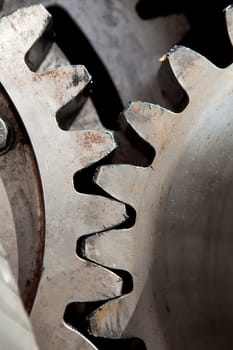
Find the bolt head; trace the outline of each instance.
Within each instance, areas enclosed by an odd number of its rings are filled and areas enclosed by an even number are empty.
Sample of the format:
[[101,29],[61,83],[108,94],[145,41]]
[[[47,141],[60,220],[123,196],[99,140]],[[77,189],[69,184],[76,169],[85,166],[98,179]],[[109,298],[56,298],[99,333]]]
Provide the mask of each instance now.
[[7,146],[7,143],[9,131],[7,123],[0,117],[0,151],[4,150]]

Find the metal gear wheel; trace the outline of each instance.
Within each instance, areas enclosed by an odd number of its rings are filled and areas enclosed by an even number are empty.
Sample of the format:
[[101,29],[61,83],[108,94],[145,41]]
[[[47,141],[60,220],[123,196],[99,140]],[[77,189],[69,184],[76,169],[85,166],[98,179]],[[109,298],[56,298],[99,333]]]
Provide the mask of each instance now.
[[[79,258],[76,253],[76,244],[81,235],[101,230],[105,227],[119,224],[123,219],[122,213],[112,216],[120,205],[111,199],[78,193],[74,188],[73,179],[75,173],[109,154],[116,146],[111,132],[105,131],[75,130],[62,130],[59,125],[60,118],[65,118],[70,112],[70,107],[78,104],[80,94],[90,81],[90,77],[84,67],[67,65],[45,72],[33,72],[28,65],[28,57],[33,58],[31,50],[44,41],[44,34],[50,25],[51,16],[41,5],[35,5],[27,8],[23,8],[0,20],[0,44],[1,48],[0,59],[1,105],[4,116],[14,132],[14,140],[5,154],[0,156],[1,166],[1,174],[13,212],[16,229],[19,259],[19,280],[20,290],[29,311],[32,307],[31,318],[37,339],[42,349],[94,349],[93,345],[64,322],[63,317],[67,304],[76,301],[104,300],[121,295],[122,281],[118,275],[102,267]],[[29,254],[32,249],[35,254]],[[33,257],[28,261],[27,256]],[[25,225],[26,220],[30,225]]]
[[[122,133],[133,127],[137,134],[156,154],[149,166],[122,164],[102,165],[95,177],[96,184],[116,199],[77,193],[73,183],[74,174],[106,156],[117,147],[111,131],[61,130],[61,122],[79,102],[80,94],[90,81],[90,76],[83,66],[72,67],[68,65],[44,72],[47,62],[36,72],[32,70],[33,57],[32,50],[39,42],[43,42],[43,34],[49,26],[50,16],[41,5],[22,9],[0,20],[0,80],[2,87],[0,95],[1,123],[13,133],[4,140],[6,148],[0,155],[0,168],[15,220],[19,259],[19,284],[26,308],[32,309],[31,318],[39,344],[44,349],[97,349],[63,318],[67,305],[77,301],[82,303],[101,302],[101,306],[86,318],[89,334],[98,337],[119,339],[136,336],[143,339],[148,349],[225,349],[233,346],[230,326],[233,320],[232,288],[231,219],[233,206],[232,197],[232,122],[231,113],[233,68],[219,69],[198,54],[183,47],[173,48],[167,57],[178,80],[189,96],[189,104],[183,112],[176,114],[156,105],[133,101],[121,117]],[[124,291],[125,280],[115,273],[115,269],[129,271],[133,278],[132,291]],[[136,221],[130,228],[121,228],[127,216],[126,206],[122,202],[136,210]],[[233,8],[228,8],[226,12],[229,35],[233,43]],[[76,251],[77,240],[82,237],[82,251]],[[28,207],[19,221],[19,213],[24,207]],[[30,333],[30,349],[36,347]]]
[[[135,8],[138,0],[123,0],[119,1],[107,0],[88,1],[68,0],[27,0],[6,0],[2,10],[2,14],[7,14],[20,6],[26,6],[37,3],[41,3],[47,8],[49,12],[54,13],[54,22],[56,22],[55,8],[59,10],[63,9],[82,32],[88,40],[110,74],[112,80],[123,103],[119,104],[113,108],[113,96],[109,93],[107,84],[102,84],[103,80],[103,74],[98,75],[95,65],[91,64],[88,68],[93,76],[94,83],[100,94],[98,97],[106,107],[107,121],[111,120],[112,116],[116,118],[130,99],[134,98],[165,103],[159,88],[159,81],[157,77],[157,72],[160,66],[159,59],[167,50],[182,38],[189,28],[189,24],[183,15],[177,15],[161,18],[157,20],[143,21],[136,12]],[[79,62],[81,57],[83,57],[82,50],[84,51],[74,31],[68,32],[68,26],[62,22],[65,18],[61,18],[61,22],[58,21],[58,31],[67,36],[67,40],[70,44],[69,46],[76,48],[77,55],[74,61]]]
[[[143,339],[148,349],[230,349],[233,344],[231,325],[233,321],[233,309],[232,294],[233,286],[232,223],[233,195],[232,191],[233,147],[232,94],[233,64],[221,70],[199,54],[184,47],[176,47],[169,52],[167,58],[177,79],[188,95],[189,103],[181,113],[174,113],[157,105],[139,102],[132,102],[124,113],[123,122],[134,128],[138,135],[155,148],[156,155],[150,166],[144,167],[123,164],[107,165],[100,168],[95,180],[100,187],[114,198],[135,208],[136,212],[136,222],[131,228],[115,229],[86,237],[83,256],[91,261],[113,269],[125,270],[131,273],[133,278],[133,288],[132,292],[113,299],[102,305],[88,316],[89,331],[93,336],[118,339],[136,336]],[[226,10],[226,21],[231,42],[233,43],[233,8],[229,6]],[[122,214],[125,207],[122,203]]]

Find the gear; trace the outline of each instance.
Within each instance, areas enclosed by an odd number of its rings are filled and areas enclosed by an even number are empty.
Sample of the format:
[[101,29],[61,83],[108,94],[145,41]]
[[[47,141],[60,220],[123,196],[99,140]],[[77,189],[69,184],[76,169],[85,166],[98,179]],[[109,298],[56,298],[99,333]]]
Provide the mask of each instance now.
[[[123,214],[112,216],[120,205],[112,200],[98,196],[92,197],[75,191],[73,183],[73,177],[76,172],[92,164],[112,151],[116,146],[111,132],[103,131],[77,130],[68,131],[60,129],[59,124],[60,117],[65,118],[69,112],[69,104],[75,102],[76,98],[89,82],[91,78],[83,66],[72,67],[68,65],[45,72],[34,72],[30,70],[25,59],[38,41],[43,39],[43,33],[49,25],[51,17],[42,6],[36,5],[28,8],[23,8],[0,20],[0,78],[1,84],[15,106],[29,137],[35,156],[34,168],[35,172],[30,174],[37,179],[38,194],[34,197],[38,203],[36,212],[38,227],[32,227],[32,237],[40,237],[39,242],[40,249],[39,258],[41,263],[43,258],[43,267],[38,270],[40,281],[31,314],[32,323],[40,346],[44,349],[74,349],[78,347],[84,349],[91,349],[95,347],[64,323],[63,316],[67,305],[77,300],[82,301],[104,300],[121,295],[122,281],[120,277],[108,270],[77,257],[76,252],[76,243],[81,235],[100,230],[107,226],[116,225],[123,220]],[[9,163],[17,145],[14,145],[4,156],[4,162],[8,164],[7,170],[10,175]],[[23,258],[24,252],[23,247],[27,245],[28,236],[17,236],[18,245],[21,244],[21,253]],[[43,242],[44,236],[39,236],[45,220],[46,229],[44,257],[43,255]],[[14,198],[23,198],[24,192],[20,186],[14,194]],[[26,203],[31,208],[33,200],[27,197]],[[20,209],[13,213],[19,217]],[[32,241],[28,247],[33,247]],[[19,270],[19,279],[21,274]]]
[[[97,108],[99,116],[106,127],[111,128],[125,105],[133,98],[163,103],[165,102],[160,92],[157,74],[160,65],[159,59],[171,46],[180,41],[189,28],[188,20],[182,15],[176,15],[148,21],[141,20],[134,9],[138,0],[107,1],[101,0],[97,2],[65,0],[58,0],[55,4],[54,0],[6,0],[2,12],[7,14],[16,8],[40,2],[54,15],[54,24],[58,43],[71,61],[84,63],[86,47],[82,45],[82,37],[79,32],[75,32],[75,24],[90,43],[94,52],[88,51],[89,58],[85,61],[93,77],[94,89],[96,93],[97,105],[102,104],[101,108]],[[123,103],[116,103],[113,89],[109,84],[103,71],[105,66],[112,80]],[[99,68],[94,58],[95,52],[104,65]],[[70,29],[70,23],[65,21],[69,16],[74,25]],[[65,38],[66,45],[62,45],[60,37]],[[64,18],[61,13],[66,14]]]
[[[92,261],[110,268],[126,270],[133,274],[133,292],[107,302],[89,315],[89,332],[96,337],[121,338],[137,336],[144,340],[148,349],[229,349],[233,346],[231,328],[233,317],[232,291],[233,287],[232,270],[233,266],[232,249],[232,212],[233,208],[232,175],[233,124],[232,119],[232,90],[233,64],[224,69],[219,69],[202,56],[184,47],[176,47],[166,56],[178,80],[189,96],[189,105],[180,113],[174,113],[159,106],[140,102],[132,102],[124,114],[126,120],[142,138],[154,147],[156,155],[150,166],[146,167],[127,165],[110,165],[101,167],[96,177],[96,183],[105,191],[118,200],[134,207],[136,211],[136,221],[133,227],[125,229],[116,229],[86,238],[84,256]],[[233,10],[230,6],[226,11],[227,26],[231,42],[233,42]]]
[[[23,189],[36,222],[31,228],[37,241],[33,266],[39,261],[39,269],[35,271],[27,261],[27,275],[34,276],[43,271],[38,289],[38,275],[32,289],[27,288],[28,278],[23,276],[20,291],[31,291],[25,298],[30,308],[37,291],[32,311],[32,319],[38,340],[43,349],[91,349],[95,347],[62,318],[67,305],[76,301],[83,302],[108,301],[88,316],[89,333],[98,337],[121,338],[137,336],[144,340],[148,349],[208,349],[231,348],[232,299],[231,214],[233,208],[231,188],[232,168],[231,164],[232,134],[231,104],[232,100],[232,65],[222,71],[193,51],[180,46],[170,51],[168,59],[179,81],[189,94],[190,102],[183,112],[176,114],[150,103],[132,102],[122,118],[123,128],[132,126],[146,142],[154,147],[156,154],[149,167],[126,165],[110,165],[101,167],[95,179],[96,183],[117,200],[78,193],[74,190],[73,177],[76,172],[87,167],[111,152],[116,146],[111,133],[106,131],[61,130],[62,123],[69,113],[70,101],[77,102],[76,97],[90,81],[90,77],[83,67],[60,67],[52,71],[32,72],[26,63],[31,49],[43,36],[43,32],[49,24],[49,15],[40,5],[22,9],[0,21],[0,81],[18,111],[13,112],[12,118],[20,116],[27,132],[35,154],[35,158],[30,157],[21,158],[20,179],[23,179],[23,164],[27,164],[27,179],[35,178],[27,189]],[[123,229],[121,223],[125,220],[126,208],[119,202],[124,202],[136,209],[136,220],[134,226]],[[119,269],[128,271],[132,274],[134,283],[132,292],[124,291],[124,280],[109,269]],[[23,243],[30,249],[27,236],[18,237],[19,253],[19,270],[22,271]],[[5,184],[13,151],[17,148],[15,143],[2,157],[6,163],[4,177]],[[229,7],[226,12],[229,34],[233,39],[233,10]],[[76,253],[77,238],[96,231],[82,242],[83,251]],[[44,265],[41,270],[44,237],[45,238]],[[11,205],[19,197],[11,194],[10,199]],[[36,189],[33,198],[28,198],[32,187]],[[46,235],[42,232],[45,214]],[[105,227],[116,228],[106,232]],[[16,179],[17,172],[11,171]],[[38,203],[33,207],[34,199]]]

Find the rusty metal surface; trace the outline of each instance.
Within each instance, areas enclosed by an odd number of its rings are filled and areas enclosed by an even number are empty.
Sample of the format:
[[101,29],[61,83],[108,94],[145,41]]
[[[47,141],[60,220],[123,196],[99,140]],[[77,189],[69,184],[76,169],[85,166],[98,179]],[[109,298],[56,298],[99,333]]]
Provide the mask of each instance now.
[[[109,0],[98,0],[93,2],[92,0],[59,0],[54,2],[53,0],[20,0],[7,0],[4,5],[2,13],[6,14],[19,7],[34,3],[41,3],[46,6],[58,6],[64,8],[81,29],[91,43],[108,70],[122,100],[124,105],[127,105],[128,101],[138,99],[164,105],[167,103],[162,97],[157,75],[160,65],[159,59],[163,55],[177,42],[182,38],[189,29],[189,25],[187,19],[182,15],[173,15],[152,20],[144,21],[137,15],[135,8],[137,0],[121,0],[117,1]],[[73,38],[74,45],[78,45],[75,38]]]
[[121,278],[108,270],[77,257],[75,252],[77,239],[83,234],[96,231],[117,224],[123,220],[126,211],[117,214],[117,209],[120,205],[114,201],[98,196],[93,197],[75,192],[73,184],[73,176],[79,170],[102,158],[116,147],[111,133],[106,131],[64,131],[59,128],[56,118],[57,112],[71,100],[77,96],[91,79],[83,66],[73,67],[66,65],[52,71],[33,73],[28,67],[24,59],[25,55],[48,25],[50,17],[47,11],[41,6],[36,6],[19,10],[8,17],[2,18],[0,22],[0,43],[1,47],[0,74],[0,81],[16,107],[29,136],[34,150],[42,184],[46,224],[45,251],[43,263],[43,270],[35,302],[32,311],[32,320],[37,338],[44,350],[53,347],[57,349],[74,349],[78,346],[84,349],[94,348],[91,344],[63,323],[63,315],[68,302],[108,299],[120,295],[122,284]]
[[[69,126],[69,130],[81,129],[92,130],[96,130],[98,129],[103,131],[104,127],[101,123],[97,113],[93,104],[90,98],[87,99],[81,109],[77,114],[76,118],[71,122],[73,123]],[[69,64],[69,61],[59,47],[54,43],[53,43],[51,47],[39,68],[38,67],[38,72],[43,72],[60,67],[60,66]]]
[[[230,349],[233,345],[231,326],[233,319],[232,292],[233,288],[232,259],[232,215],[233,205],[232,180],[233,158],[232,83],[233,65],[221,70],[200,55],[183,47],[177,47],[169,53],[168,59],[176,77],[189,96],[189,104],[181,113],[175,114],[157,105],[139,102],[132,102],[124,114],[127,121],[141,137],[154,147],[156,154],[151,166],[143,168],[139,166],[123,165],[111,165],[100,168],[96,181],[98,185],[115,198],[132,206],[136,211],[136,222],[131,228],[110,231],[88,237],[85,243],[85,256],[91,260],[112,268],[127,270],[132,274],[134,283],[132,292],[119,298],[109,301],[89,316],[89,328],[91,333],[96,336],[116,338],[137,336],[144,340],[148,349]],[[226,11],[227,24],[232,43],[233,8],[229,7]]]

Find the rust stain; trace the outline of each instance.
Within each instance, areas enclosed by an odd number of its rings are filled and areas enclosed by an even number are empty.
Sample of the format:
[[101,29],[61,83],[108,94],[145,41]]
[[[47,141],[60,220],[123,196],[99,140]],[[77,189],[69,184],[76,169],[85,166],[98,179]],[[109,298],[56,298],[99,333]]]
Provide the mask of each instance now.
[[109,302],[111,303],[106,303],[103,308],[99,308],[97,312],[95,313],[95,317],[97,325],[103,324],[101,323],[105,320],[106,316],[107,318],[111,315],[116,315],[120,312],[121,307],[121,303],[117,303],[111,302],[113,303]]
[[91,149],[93,146],[93,144],[104,144],[105,142],[104,138],[100,133],[92,132],[86,132],[84,133],[83,146],[87,149]]
[[94,319],[92,316],[92,320],[91,329],[92,334],[96,334],[108,332],[110,331],[112,335],[113,336],[117,337],[122,331],[122,317],[126,319],[129,317],[128,310],[124,302],[119,301],[117,302],[110,302],[106,303],[103,307],[98,309],[94,314]]
[[70,80],[70,77],[72,82],[72,77],[70,73],[64,70],[56,69],[55,70],[47,72],[37,73],[33,75],[33,81],[41,81],[44,77],[48,77],[49,76],[55,79],[60,79],[69,78]]

